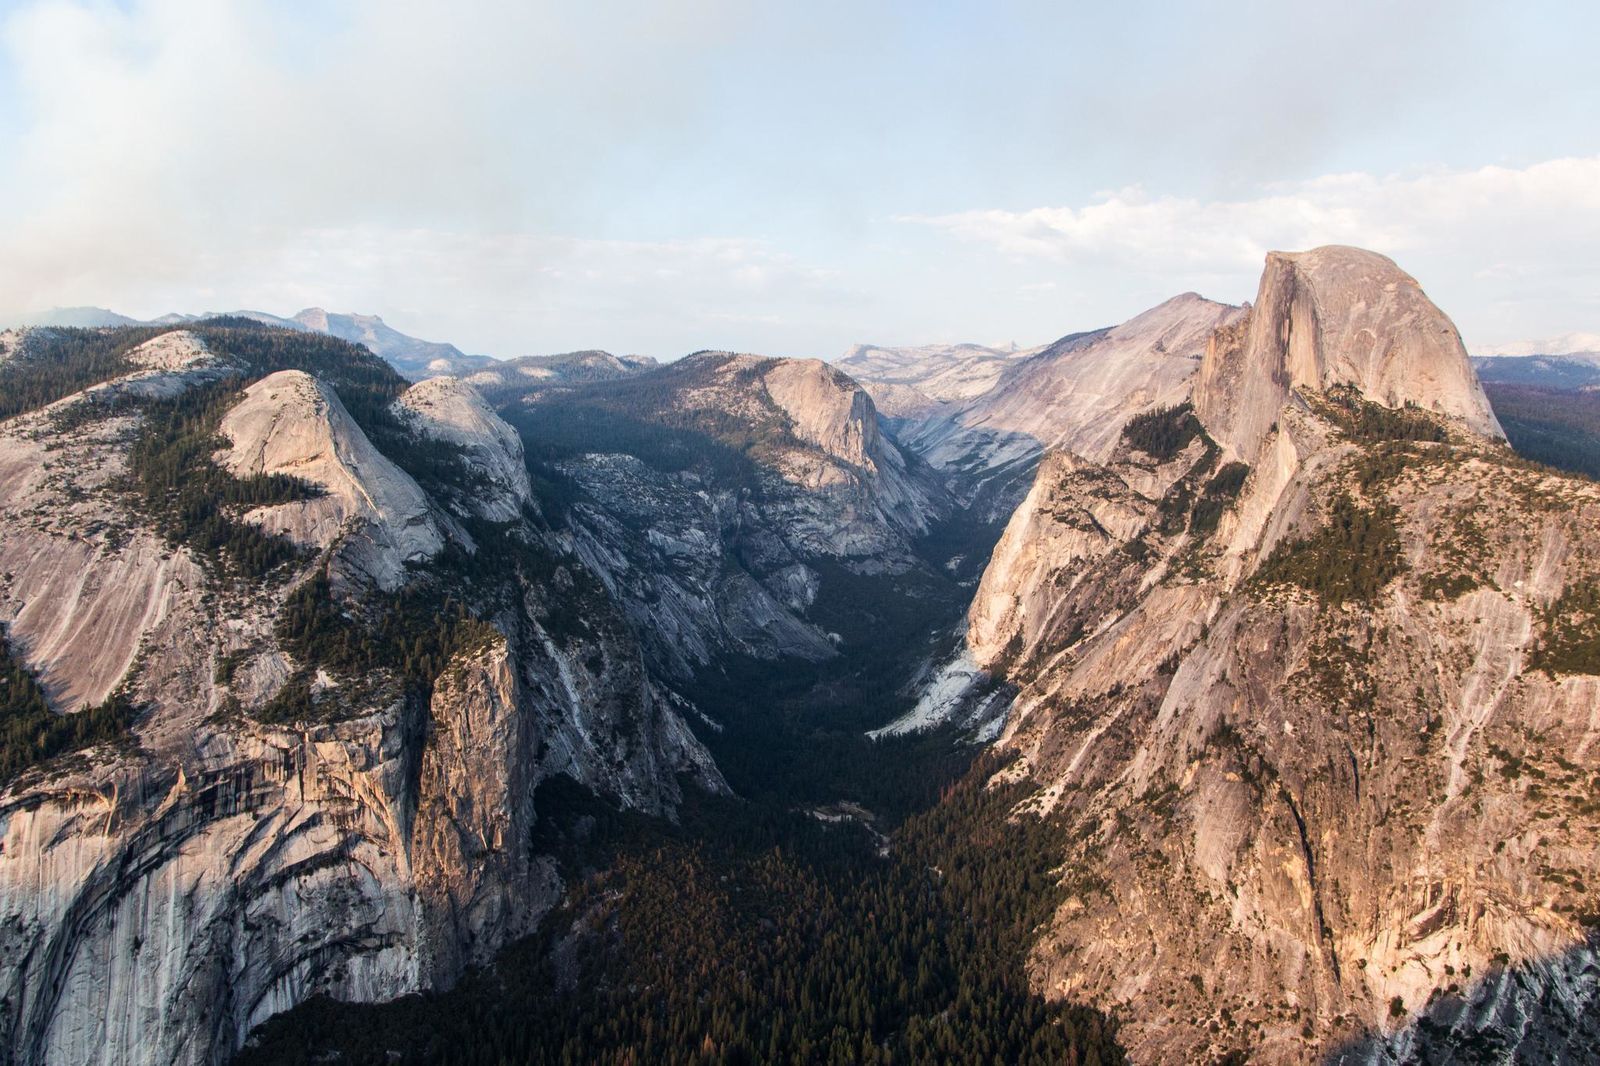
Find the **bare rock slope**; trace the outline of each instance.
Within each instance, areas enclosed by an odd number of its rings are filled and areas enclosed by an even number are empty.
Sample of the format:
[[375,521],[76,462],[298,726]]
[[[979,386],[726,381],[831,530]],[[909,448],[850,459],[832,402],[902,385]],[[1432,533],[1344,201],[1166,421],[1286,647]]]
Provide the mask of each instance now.
[[397,403],[397,410],[414,425],[419,433],[463,452],[475,477],[469,489],[469,508],[486,520],[502,522],[516,520],[534,501],[522,443],[515,430],[493,411],[476,389],[457,378],[442,375],[411,386]]
[[1136,1061],[1209,1061],[1234,1052],[1258,1062],[1390,1062],[1478,1053],[1572,1062],[1593,1041],[1598,979],[1589,918],[1598,903],[1592,863],[1600,832],[1591,786],[1600,767],[1600,664],[1592,650],[1600,540],[1600,493],[1593,484],[1530,468],[1506,450],[1454,332],[1405,274],[1373,254],[1337,248],[1269,257],[1260,300],[1247,317],[1217,330],[1195,389],[1199,421],[1177,410],[1161,425],[1131,427],[1097,463],[1064,455],[1046,461],[996,551],[970,613],[970,657],[1019,690],[998,744],[1017,758],[1004,774],[1035,786],[1019,816],[1058,819],[1068,897],[1034,947],[1030,968],[1041,991],[1114,1009]]
[[247,517],[269,531],[285,535],[299,544],[324,550],[340,544],[346,562],[389,591],[404,582],[407,564],[421,563],[438,553],[446,542],[430,500],[413,479],[373,446],[329,386],[301,370],[284,370],[253,383],[221,422],[220,432],[231,444],[217,456],[224,467],[239,477],[292,476],[320,488],[317,498],[255,509]]
[[1249,457],[1265,436],[1278,411],[1295,388],[1319,390],[1338,385],[1352,386],[1368,399],[1392,407],[1410,404],[1461,420],[1477,433],[1504,438],[1453,324],[1426,296],[1416,281],[1383,256],[1360,249],[1332,246],[1301,253],[1270,253],[1249,323],[1215,335],[1196,388],[1195,407],[1215,439],[1231,452]]
[[898,438],[942,474],[960,499],[1001,520],[1019,503],[1035,465],[1047,450],[1071,452],[1097,462],[1107,458],[1128,418],[1155,407],[1185,402],[1194,385],[1195,372],[1214,329],[1243,315],[1242,309],[1190,294],[1178,296],[1114,328],[1071,335],[1007,366],[990,388],[965,400],[951,403],[897,426]]
[[[495,471],[512,497],[522,494],[503,423],[447,384],[410,398],[419,426],[378,417],[403,384],[358,349],[306,336],[231,327],[170,334],[125,355],[130,371],[0,423],[0,614],[9,652],[38,678],[57,715],[80,715],[112,694],[133,715],[118,737],[23,768],[0,791],[0,1061],[24,1063],[221,1063],[255,1024],[316,994],[367,1001],[448,984],[533,926],[562,890],[551,861],[533,850],[541,782],[560,774],[636,810],[666,814],[678,801],[680,776],[716,791],[722,778],[652,674],[622,611],[605,597],[571,601],[599,581],[531,515],[486,527],[457,491],[435,499],[400,464],[428,454],[430,483]],[[194,440],[175,452],[148,434],[156,417]],[[184,511],[182,488],[197,481],[231,489]],[[460,465],[442,464],[419,433],[458,442]],[[252,571],[250,546],[275,545],[280,564]],[[149,467],[153,456],[188,456],[184,468]],[[350,409],[384,430],[384,453]],[[251,503],[298,484],[289,503]],[[319,374],[272,366],[284,354]]]

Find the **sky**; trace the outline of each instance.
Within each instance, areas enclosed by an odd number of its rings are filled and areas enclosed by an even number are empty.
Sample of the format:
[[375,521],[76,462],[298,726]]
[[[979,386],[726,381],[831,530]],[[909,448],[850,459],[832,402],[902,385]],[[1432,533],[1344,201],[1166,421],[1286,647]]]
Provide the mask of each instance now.
[[1104,3],[673,0],[669,3],[214,0],[0,0],[0,318],[55,306],[98,305],[136,316],[246,308],[286,315],[307,306],[377,314],[402,331],[502,357],[592,348],[670,358],[702,347],[833,358],[855,343],[1035,343],[1123,320],[1181,291],[1234,302],[1253,299],[1264,253],[1341,242],[1381,250],[1414,275],[1475,348],[1600,328],[1600,5],[1586,2]]

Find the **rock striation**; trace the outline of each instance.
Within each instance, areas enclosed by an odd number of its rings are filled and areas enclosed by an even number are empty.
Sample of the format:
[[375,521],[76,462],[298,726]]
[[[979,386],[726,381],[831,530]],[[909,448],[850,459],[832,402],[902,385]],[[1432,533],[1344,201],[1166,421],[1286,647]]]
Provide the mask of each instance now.
[[1281,407],[1295,389],[1324,390],[1341,384],[1353,387],[1369,400],[1392,408],[1409,404],[1460,420],[1475,432],[1502,440],[1504,436],[1471,366],[1457,329],[1427,297],[1416,281],[1383,255],[1355,248],[1330,246],[1299,253],[1269,253],[1255,304],[1247,320],[1216,334],[1208,348],[1195,389],[1195,408],[1215,439],[1232,453],[1251,459]]
[[[552,861],[534,850],[542,783],[559,775],[631,809],[667,816],[681,799],[680,782],[715,791],[727,786],[652,670],[625,615],[581,562],[528,512],[501,524],[525,569],[481,567],[457,592],[481,611],[424,684],[402,677],[399,656],[360,677],[299,662],[284,616],[325,565],[345,582],[333,609],[348,620],[395,608],[446,577],[445,544],[469,553],[448,512],[488,470],[520,499],[512,440],[469,390],[445,382],[409,398],[409,436],[386,441],[395,448],[446,440],[463,450],[465,483],[436,499],[362,431],[328,381],[294,369],[259,375],[223,415],[219,462],[242,477],[284,473],[318,488],[320,497],[244,513],[313,550],[287,572],[249,581],[172,542],[121,484],[148,398],[174,398],[226,375],[256,376],[226,352],[203,352],[179,332],[130,353],[139,370],[0,424],[0,615],[11,649],[37,675],[58,712],[72,714],[116,691],[139,710],[127,736],[37,765],[6,781],[0,800],[0,1060],[22,1063],[217,1063],[228,1059],[255,1024],[316,994],[366,1001],[447,985],[532,928],[562,892]],[[267,713],[298,679],[309,679],[317,701],[307,713]]]
[[1099,463],[1064,455],[1047,459],[997,548],[970,612],[968,655],[1017,691],[997,744],[1017,758],[1002,774],[1035,786],[1018,815],[1060,818],[1066,899],[1035,945],[1029,966],[1040,991],[1118,1011],[1123,1041],[1137,1062],[1208,1061],[1236,1052],[1255,1062],[1397,1062],[1422,1047],[1570,1057],[1588,1042],[1599,988],[1584,920],[1597,903],[1586,869],[1600,839],[1600,818],[1585,793],[1600,765],[1596,667],[1563,644],[1598,573],[1600,497],[1593,484],[1527,468],[1505,448],[1449,321],[1387,259],[1345,248],[1269,257],[1258,304],[1215,332],[1194,395],[1202,424],[1147,453],[1124,435]]
[[466,505],[472,512],[491,522],[515,521],[526,507],[535,505],[522,442],[516,431],[492,410],[477,390],[459,379],[443,375],[413,385],[397,402],[396,409],[422,435],[460,449],[475,476]]
[[283,370],[252,384],[221,422],[221,433],[231,444],[217,455],[220,463],[237,476],[281,475],[297,478],[322,490],[317,498],[258,509],[247,517],[268,531],[285,535],[300,544],[321,549],[339,547],[342,563],[387,591],[398,587],[405,579],[407,565],[424,562],[443,549],[446,539],[431,501],[413,479],[374,447],[329,386],[301,370]]

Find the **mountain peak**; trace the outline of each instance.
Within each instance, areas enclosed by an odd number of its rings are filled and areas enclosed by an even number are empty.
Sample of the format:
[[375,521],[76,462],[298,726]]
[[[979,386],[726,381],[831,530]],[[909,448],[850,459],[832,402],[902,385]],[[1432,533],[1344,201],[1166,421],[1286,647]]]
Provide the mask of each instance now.
[[292,316],[292,320],[301,324],[310,329],[320,332],[329,332],[329,314],[325,309],[318,307],[312,307],[303,310]]
[[20,316],[4,324],[21,327],[102,328],[135,324],[136,320],[105,308],[90,306],[73,306],[69,307],[55,307],[43,312]]
[[1348,246],[1325,246],[1302,252],[1269,252],[1255,303],[1247,318],[1216,333],[1207,348],[1195,392],[1195,409],[1213,437],[1242,457],[1252,456],[1294,388],[1321,390],[1340,384],[1356,388],[1369,400],[1394,408],[1412,404],[1462,421],[1471,431],[1496,439],[1503,437],[1454,324],[1425,294],[1418,283],[1385,255]]

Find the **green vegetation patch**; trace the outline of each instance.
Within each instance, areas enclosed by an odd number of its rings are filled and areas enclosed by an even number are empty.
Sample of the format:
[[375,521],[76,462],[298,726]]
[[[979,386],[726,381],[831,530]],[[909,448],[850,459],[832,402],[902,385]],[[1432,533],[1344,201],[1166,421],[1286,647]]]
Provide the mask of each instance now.
[[1351,440],[1366,442],[1388,441],[1445,442],[1450,438],[1441,419],[1410,402],[1399,408],[1393,408],[1368,400],[1354,387],[1345,385],[1331,387],[1322,396],[1327,402],[1326,411]]
[[1241,492],[1249,473],[1249,465],[1242,462],[1231,462],[1222,466],[1206,484],[1191,514],[1189,528],[1192,533],[1199,537],[1207,536],[1216,530],[1222,515]]
[[1161,461],[1169,460],[1178,454],[1193,440],[1203,435],[1204,431],[1189,402],[1178,405],[1158,407],[1132,418],[1123,428],[1122,435],[1129,445]]
[[1600,392],[1503,384],[1485,384],[1486,393],[1513,449],[1528,459],[1569,473],[1600,479]]
[[1544,638],[1531,657],[1531,667],[1551,673],[1600,674],[1600,581],[1592,579],[1570,583],[1559,599],[1544,612]]
[[438,677],[453,657],[481,649],[502,638],[496,627],[471,615],[463,603],[434,585],[414,583],[393,594],[368,593],[360,605],[335,600],[326,564],[289,594],[277,621],[276,634],[282,646],[302,667],[274,698],[254,713],[257,720],[272,723],[324,720],[336,711],[348,711],[360,704],[348,691],[324,702],[314,697],[310,680],[319,667],[333,676],[359,687],[387,677],[397,677],[405,687],[426,697]]
[[0,421],[47,406],[88,387],[140,369],[125,357],[129,350],[168,331],[160,326],[106,330],[69,328],[52,328],[29,331],[22,349],[0,365]]
[[1385,501],[1359,506],[1349,494],[1341,492],[1331,503],[1326,524],[1305,539],[1280,543],[1258,570],[1254,580],[1260,586],[1287,584],[1303,587],[1329,603],[1371,602],[1389,582],[1406,570],[1406,564],[1402,556],[1396,509]]
[[237,383],[229,381],[194,388],[172,398],[145,403],[140,428],[128,455],[128,488],[138,508],[174,547],[188,547],[204,560],[252,579],[260,579],[303,557],[303,552],[285,537],[267,533],[240,517],[248,509],[320,497],[322,490],[301,480],[279,475],[234,476],[214,461],[213,454],[228,443],[217,431],[224,414],[240,399]]
[[1110,1065],[1124,1061],[1113,1022],[1094,1011],[1034,995],[1023,965],[1028,946],[1065,896],[1058,865],[1068,843],[1059,821],[1007,816],[1023,795],[1018,788],[985,789],[998,763],[987,757],[937,804],[900,827],[882,858],[868,829],[853,821],[825,825],[804,811],[752,807],[744,800],[691,797],[677,825],[622,813],[567,783],[548,783],[537,792],[542,849],[563,856],[577,887],[536,936],[504,953],[493,970],[468,976],[453,991],[374,1006],[341,1005],[322,998],[270,1021],[255,1033],[240,1063],[387,1062],[522,1063],[1061,1063]]
[[123,739],[138,711],[123,695],[115,694],[100,705],[69,714],[58,714],[50,709],[46,695],[36,679],[14,655],[4,631],[0,629],[0,784],[9,782],[20,773],[60,755],[99,743]]

